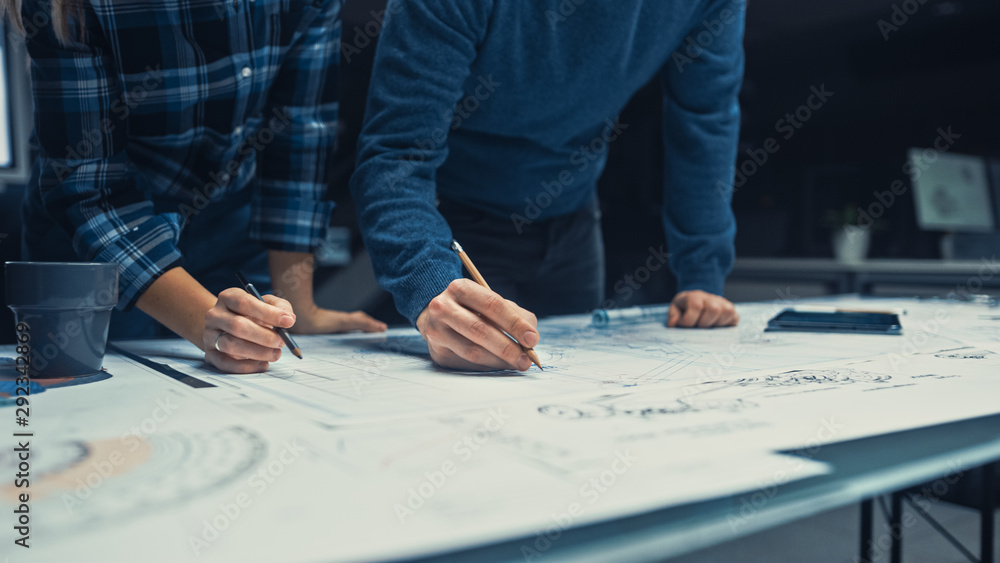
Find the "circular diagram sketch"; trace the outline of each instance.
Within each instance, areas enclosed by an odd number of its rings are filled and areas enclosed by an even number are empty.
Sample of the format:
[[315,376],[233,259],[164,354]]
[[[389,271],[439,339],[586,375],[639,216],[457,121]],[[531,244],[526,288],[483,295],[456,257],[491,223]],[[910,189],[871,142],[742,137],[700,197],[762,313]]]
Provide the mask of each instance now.
[[[240,480],[266,457],[267,445],[257,434],[241,427],[231,427],[213,432],[191,433],[156,433],[146,436],[127,435],[121,438],[95,441],[67,441],[31,451],[31,497],[33,502],[51,505],[38,511],[46,514],[46,526],[77,529],[123,521],[210,494]],[[6,474],[15,475],[18,460],[10,449],[0,452],[0,467]],[[0,487],[0,503],[14,503],[20,490],[10,483]]]

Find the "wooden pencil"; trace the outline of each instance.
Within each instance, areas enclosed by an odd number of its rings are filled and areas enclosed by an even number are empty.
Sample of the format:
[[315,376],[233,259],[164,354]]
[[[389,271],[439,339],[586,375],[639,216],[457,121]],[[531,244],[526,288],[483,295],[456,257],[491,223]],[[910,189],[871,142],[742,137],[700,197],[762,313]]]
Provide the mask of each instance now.
[[[476,282],[483,287],[492,291],[489,285],[458,242],[453,239],[452,248],[458,255],[463,264],[473,277]],[[536,352],[532,349],[526,347],[518,342],[516,338],[505,332],[503,333],[518,343],[525,355],[541,370],[543,370],[540,360]]]

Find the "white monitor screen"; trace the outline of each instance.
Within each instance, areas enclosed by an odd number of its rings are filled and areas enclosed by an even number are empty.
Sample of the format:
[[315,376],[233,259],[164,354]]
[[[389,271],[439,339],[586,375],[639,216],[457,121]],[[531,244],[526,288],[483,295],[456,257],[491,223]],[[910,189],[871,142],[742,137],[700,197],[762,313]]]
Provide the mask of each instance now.
[[8,83],[6,38],[4,33],[0,32],[0,168],[7,168],[12,166],[13,162],[11,142],[10,111],[10,100],[8,88]]
[[[921,229],[963,232],[987,232],[995,230],[995,222],[986,162],[985,158],[912,148],[909,152],[909,161],[914,191],[918,223]],[[936,158],[929,158],[930,153],[936,153]]]

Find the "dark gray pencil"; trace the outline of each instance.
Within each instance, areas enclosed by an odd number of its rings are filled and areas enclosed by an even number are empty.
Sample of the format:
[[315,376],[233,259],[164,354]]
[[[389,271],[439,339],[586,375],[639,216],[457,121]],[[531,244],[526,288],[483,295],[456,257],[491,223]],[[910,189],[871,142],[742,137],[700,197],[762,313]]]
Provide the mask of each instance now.
[[[293,340],[285,328],[279,327],[272,327],[286,344],[290,351],[299,359],[303,359],[301,351],[297,344]],[[242,272],[237,271],[236,275],[246,291],[260,300],[264,301],[262,296],[254,286],[247,279]]]

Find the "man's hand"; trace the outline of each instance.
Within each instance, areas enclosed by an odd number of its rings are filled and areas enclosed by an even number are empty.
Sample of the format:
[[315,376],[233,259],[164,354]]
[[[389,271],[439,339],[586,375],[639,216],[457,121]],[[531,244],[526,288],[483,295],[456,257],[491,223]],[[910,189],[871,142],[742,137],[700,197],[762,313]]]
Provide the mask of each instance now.
[[418,318],[416,326],[426,341],[433,360],[443,367],[474,370],[513,369],[524,371],[530,368],[532,362],[523,352],[520,346],[502,332],[506,331],[526,347],[533,348],[539,343],[539,337],[535,315],[468,279],[457,279],[450,284],[447,289],[432,300]]
[[216,303],[206,314],[202,342],[207,361],[222,371],[229,373],[254,373],[267,369],[268,362],[279,360],[284,343],[272,327],[290,328],[295,324],[296,318],[288,301],[272,295],[264,295],[264,303],[240,288],[228,288],[220,294]]
[[740,319],[733,303],[723,297],[698,290],[680,292],[674,297],[669,309],[667,327],[696,327],[701,328],[735,326]]

